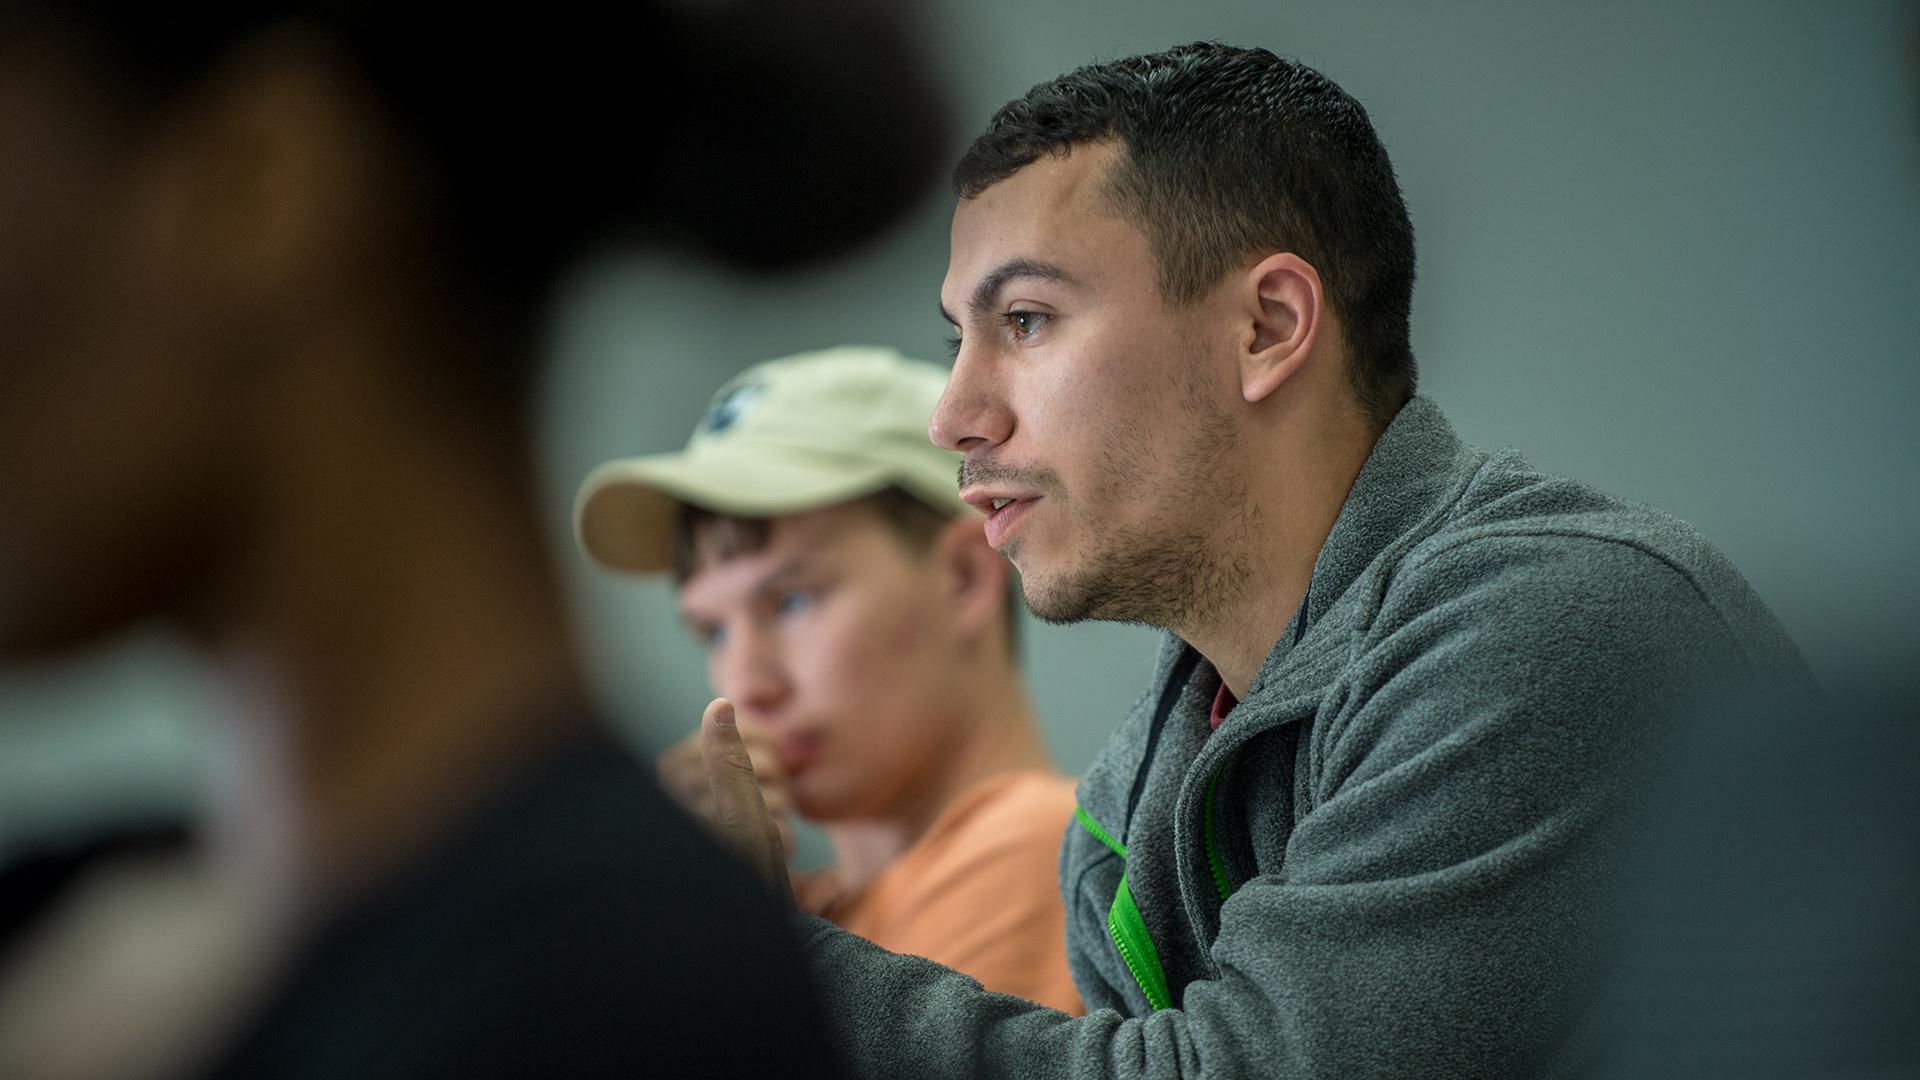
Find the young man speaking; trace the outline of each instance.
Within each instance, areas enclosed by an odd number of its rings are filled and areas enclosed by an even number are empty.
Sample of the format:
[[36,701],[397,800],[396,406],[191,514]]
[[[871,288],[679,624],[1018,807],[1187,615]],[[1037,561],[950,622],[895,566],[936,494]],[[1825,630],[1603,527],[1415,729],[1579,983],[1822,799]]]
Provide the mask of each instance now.
[[[1170,632],[1149,688],[1082,782],[1061,865],[1070,961],[1091,1014],[1077,1019],[982,993],[969,979],[808,920],[804,940],[843,1045],[863,1075],[1076,1077],[1498,1077],[1578,1074],[1604,1036],[1590,1001],[1605,940],[1602,896],[1664,727],[1701,687],[1805,674],[1798,652],[1731,565],[1682,522],[1461,444],[1434,402],[1417,396],[1408,322],[1414,273],[1412,229],[1387,156],[1361,106],[1321,74],[1264,51],[1198,44],[1085,68],[1039,86],[1003,109],[961,160],[942,308],[957,331],[955,370],[930,428],[937,443],[965,453],[960,495],[987,513],[988,540],[1019,567],[1028,604],[1044,618],[1144,621]],[[781,874],[725,703],[715,703],[703,727],[721,818],[772,879]]]

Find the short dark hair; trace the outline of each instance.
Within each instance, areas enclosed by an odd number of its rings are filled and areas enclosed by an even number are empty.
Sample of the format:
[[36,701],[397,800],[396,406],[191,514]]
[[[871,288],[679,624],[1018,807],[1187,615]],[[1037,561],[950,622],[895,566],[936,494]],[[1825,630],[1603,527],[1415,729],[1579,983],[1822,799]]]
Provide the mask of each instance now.
[[954,185],[961,198],[971,198],[1043,156],[1065,154],[1079,144],[1115,139],[1125,154],[1108,179],[1109,194],[1126,216],[1141,223],[1156,258],[1160,292],[1172,303],[1191,303],[1217,282],[1234,261],[1261,250],[1290,250],[1316,267],[1350,344],[1349,384],[1369,416],[1384,425],[1412,395],[1417,381],[1409,328],[1416,255],[1411,222],[1389,159],[1363,107],[1324,74],[1268,51],[1199,41],[1160,52],[1086,66],[1038,85],[1000,109],[955,167]]
[[[674,519],[670,542],[672,576],[676,588],[684,586],[700,567],[702,538],[708,538],[722,561],[762,550],[770,540],[773,518],[725,514],[689,504],[681,504]],[[955,517],[950,512],[933,506],[900,486],[891,486],[850,502],[873,508],[907,550],[924,554]],[[1023,604],[1017,578],[1010,578],[1004,619],[1009,656],[1019,656],[1018,616]]]

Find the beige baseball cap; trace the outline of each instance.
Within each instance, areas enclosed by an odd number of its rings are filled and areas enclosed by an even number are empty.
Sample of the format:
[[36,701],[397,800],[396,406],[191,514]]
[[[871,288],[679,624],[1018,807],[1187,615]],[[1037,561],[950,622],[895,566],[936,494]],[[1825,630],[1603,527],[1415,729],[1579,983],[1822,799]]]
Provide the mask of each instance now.
[[931,444],[926,428],[949,375],[945,368],[880,347],[845,346],[763,362],[737,375],[718,391],[683,451],[615,460],[595,468],[583,481],[575,502],[575,532],[581,546],[593,560],[611,569],[649,573],[669,567],[672,526],[681,503],[738,516],[769,517],[819,508],[899,486],[933,506],[958,515],[972,510],[957,498],[956,472],[962,456]]

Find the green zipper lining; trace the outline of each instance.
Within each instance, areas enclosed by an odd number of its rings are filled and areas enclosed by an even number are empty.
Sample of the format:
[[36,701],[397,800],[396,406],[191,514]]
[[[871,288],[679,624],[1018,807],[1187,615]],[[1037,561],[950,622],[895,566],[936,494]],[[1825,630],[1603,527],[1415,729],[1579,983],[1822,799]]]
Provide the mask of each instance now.
[[[1165,973],[1137,904],[1132,895],[1127,875],[1124,871],[1108,914],[1107,928],[1119,954],[1154,1011],[1170,1008],[1171,999]],[[1220,773],[1217,769],[1209,783],[1205,803],[1204,827],[1207,857],[1213,881],[1223,901],[1232,893],[1219,851],[1215,830],[1215,795]],[[1075,818],[1094,837],[1124,860],[1128,857],[1125,847],[1082,807],[1075,806]]]
[[1123,859],[1127,857],[1126,849],[1082,807],[1076,805],[1075,816],[1088,832]]
[[1123,960],[1145,995],[1151,1009],[1157,1011],[1168,1008],[1171,1003],[1166,977],[1138,907],[1131,894],[1127,877],[1123,874],[1108,916],[1109,932]]
[[1232,895],[1232,889],[1224,868],[1217,840],[1215,826],[1215,794],[1222,769],[1217,769],[1210,780],[1205,796],[1204,829],[1206,854],[1214,883],[1222,901],[1226,901]]
[[[1116,949],[1145,996],[1151,1008],[1156,1011],[1169,1007],[1171,1001],[1164,972],[1138,906],[1131,893],[1127,878],[1124,872],[1108,914],[1107,927]],[[1082,807],[1076,806],[1075,817],[1089,833],[1124,860],[1127,853],[1125,847]]]

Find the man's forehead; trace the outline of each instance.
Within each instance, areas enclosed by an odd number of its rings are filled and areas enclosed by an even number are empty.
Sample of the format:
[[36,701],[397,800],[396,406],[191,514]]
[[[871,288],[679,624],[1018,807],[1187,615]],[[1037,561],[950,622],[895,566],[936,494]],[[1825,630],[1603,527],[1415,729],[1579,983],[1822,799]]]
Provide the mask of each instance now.
[[959,207],[991,214],[1049,211],[1054,213],[1080,212],[1104,205],[1107,179],[1121,155],[1119,144],[1109,141],[1074,145],[1063,152],[1045,154],[961,203]]
[[1116,143],[1083,144],[1062,155],[1046,155],[956,206],[950,235],[951,259],[943,296],[971,289],[977,279],[1005,261],[1018,258],[1063,265],[1098,262],[1102,251],[1113,242],[1114,235],[1133,231],[1116,212],[1108,192],[1108,175],[1120,152]]
[[681,590],[683,594],[702,583],[738,577],[741,584],[754,584],[787,572],[803,570],[831,556],[843,542],[856,535],[871,517],[858,501],[788,514],[749,519],[722,516],[706,518],[693,529],[694,571]]

